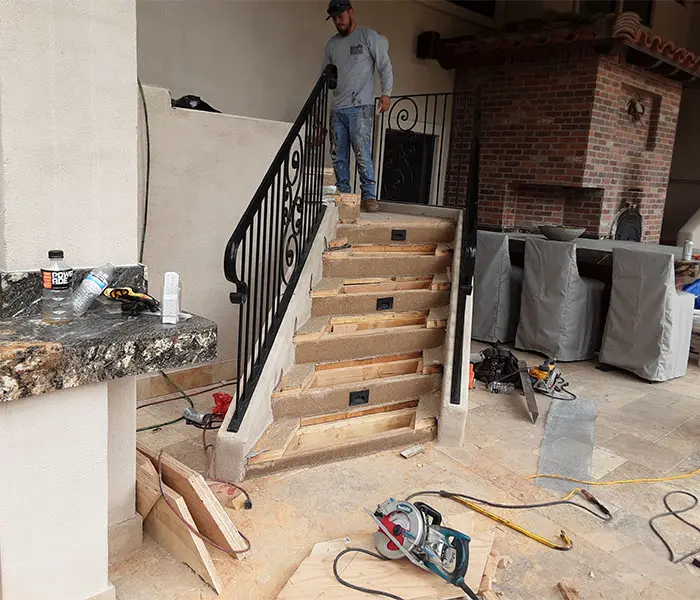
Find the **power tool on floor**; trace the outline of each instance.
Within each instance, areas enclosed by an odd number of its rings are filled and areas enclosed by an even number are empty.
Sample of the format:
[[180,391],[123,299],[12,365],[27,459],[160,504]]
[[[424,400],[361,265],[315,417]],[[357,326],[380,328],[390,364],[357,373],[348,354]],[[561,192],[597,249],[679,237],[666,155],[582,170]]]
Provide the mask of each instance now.
[[569,384],[563,377],[554,359],[549,359],[537,367],[530,368],[529,373],[533,389],[542,394],[558,400],[571,400],[576,398],[575,394],[566,389]]
[[378,526],[378,530],[372,536],[376,548],[381,555],[389,559],[408,558],[412,563],[425,570],[435,573],[443,579],[461,589],[473,600],[479,599],[467,585],[465,581],[469,559],[469,549],[470,537],[458,531],[442,526],[442,516],[437,510],[422,502],[411,503],[390,498],[378,506],[374,513],[367,511]]

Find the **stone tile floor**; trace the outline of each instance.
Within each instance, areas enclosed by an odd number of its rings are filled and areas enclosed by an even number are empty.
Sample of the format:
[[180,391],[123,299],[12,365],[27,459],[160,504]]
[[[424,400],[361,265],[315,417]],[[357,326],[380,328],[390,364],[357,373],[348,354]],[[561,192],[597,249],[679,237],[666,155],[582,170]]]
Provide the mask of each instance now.
[[[407,461],[392,451],[245,482],[255,504],[251,511],[230,511],[237,526],[251,539],[253,550],[245,560],[237,561],[212,549],[213,558],[227,587],[222,599],[273,599],[316,542],[370,531],[374,528],[363,511],[389,496],[402,497],[417,490],[449,489],[504,502],[538,502],[554,497],[525,478],[536,471],[549,400],[538,395],[541,416],[536,426],[529,422],[521,395],[492,395],[480,388],[471,392],[467,447],[449,450],[430,444],[426,452]],[[671,482],[597,487],[593,493],[615,513],[612,521],[606,524],[575,508],[561,507],[522,511],[498,511],[505,516],[554,540],[563,527],[575,542],[571,552],[556,552],[499,525],[494,550],[514,559],[508,569],[498,571],[495,589],[504,600],[561,599],[555,584],[562,579],[580,589],[581,598],[672,600],[700,598],[700,570],[688,564],[670,564],[665,548],[649,529],[648,518],[664,511],[662,500],[666,492],[680,488],[700,495],[700,476]],[[609,480],[666,476],[700,469],[700,367],[691,363],[686,377],[661,384],[649,384],[622,372],[598,372],[593,361],[560,365],[578,396],[599,399],[593,467],[594,479]],[[194,574],[146,537],[143,548],[109,570],[120,600],[204,600],[218,597]],[[139,437],[164,448],[195,468],[205,470],[207,462],[201,446],[201,433],[181,423],[153,432],[140,432]],[[671,518],[657,522],[681,554],[700,546],[700,535]],[[140,426],[178,415],[183,403],[178,401],[138,411]],[[447,516],[463,512],[464,507],[439,498],[428,500]],[[486,517],[477,516],[478,529],[494,525]],[[198,397],[197,404],[210,407],[211,393]],[[700,507],[685,517],[700,525]],[[531,365],[541,358],[518,352]]]

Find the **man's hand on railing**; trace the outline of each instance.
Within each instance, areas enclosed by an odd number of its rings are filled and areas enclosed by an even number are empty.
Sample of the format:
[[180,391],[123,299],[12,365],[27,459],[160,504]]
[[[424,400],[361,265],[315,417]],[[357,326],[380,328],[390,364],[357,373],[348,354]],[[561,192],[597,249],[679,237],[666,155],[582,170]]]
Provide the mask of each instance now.
[[384,95],[380,97],[379,102],[379,112],[382,113],[387,112],[390,108],[391,104],[391,100],[390,96],[386,95]]

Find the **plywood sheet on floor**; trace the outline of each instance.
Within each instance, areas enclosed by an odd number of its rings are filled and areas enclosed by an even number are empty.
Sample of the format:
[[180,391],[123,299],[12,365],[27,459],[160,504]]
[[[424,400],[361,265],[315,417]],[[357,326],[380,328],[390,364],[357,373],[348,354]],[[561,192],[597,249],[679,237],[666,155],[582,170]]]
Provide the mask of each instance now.
[[[422,570],[405,559],[388,561],[382,561],[358,553],[349,553],[342,557],[338,564],[338,571],[343,579],[360,586],[390,592],[407,600],[447,600],[461,598],[465,595],[462,591],[433,574]],[[378,597],[353,590],[340,584],[334,577],[332,566],[336,555],[346,547],[357,547],[375,551],[370,532],[355,537],[348,541],[341,539],[316,544],[308,558],[304,560],[278,596],[278,600],[358,600]],[[467,582],[473,590],[478,588],[494,540],[494,529],[473,536],[470,546],[470,563],[467,575]],[[448,519],[450,527],[468,533],[474,529],[474,514],[465,513]]]

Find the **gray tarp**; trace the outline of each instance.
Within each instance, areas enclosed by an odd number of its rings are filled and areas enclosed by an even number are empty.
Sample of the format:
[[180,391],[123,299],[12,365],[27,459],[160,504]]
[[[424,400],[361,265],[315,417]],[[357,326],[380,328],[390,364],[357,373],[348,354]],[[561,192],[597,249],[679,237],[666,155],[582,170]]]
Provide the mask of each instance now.
[[522,268],[510,266],[508,234],[478,230],[476,260],[474,282],[474,299],[472,323],[472,338],[491,343],[499,341],[508,342],[514,340],[518,321],[522,283]]
[[611,297],[600,355],[601,362],[628,370],[647,380],[660,382],[685,375],[688,361],[693,319],[694,298],[692,294],[677,291],[675,286],[674,255],[640,250],[618,249],[613,250],[613,279]]
[[515,342],[517,348],[538,352],[560,361],[586,360],[594,357],[599,338],[601,301],[604,286],[603,282],[579,277],[576,261],[576,247],[575,243],[534,239],[527,239],[525,246],[524,276],[520,317]]

